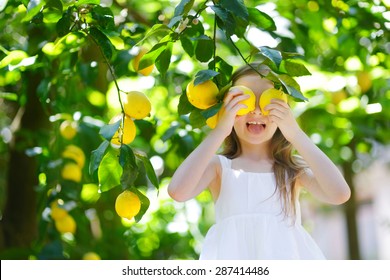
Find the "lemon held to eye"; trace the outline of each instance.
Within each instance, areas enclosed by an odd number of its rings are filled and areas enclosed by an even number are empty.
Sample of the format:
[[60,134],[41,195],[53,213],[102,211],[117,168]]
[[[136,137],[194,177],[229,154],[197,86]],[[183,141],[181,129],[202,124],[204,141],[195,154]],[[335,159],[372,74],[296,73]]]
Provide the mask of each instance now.
[[264,109],[267,105],[269,105],[272,99],[279,99],[287,103],[288,98],[286,94],[281,91],[274,88],[272,88],[265,90],[260,96],[259,104],[260,108],[260,109],[263,115],[268,115],[269,113],[269,111]]
[[142,119],[146,117],[150,114],[151,110],[151,103],[147,96],[143,93],[138,91],[131,91],[127,93],[126,99],[123,104],[124,108],[125,114],[132,118],[137,119]]
[[214,105],[218,102],[217,96],[219,92],[217,85],[213,81],[209,80],[198,85],[194,85],[194,79],[186,86],[186,94],[188,99],[191,104],[197,108],[204,110],[209,108]]
[[131,219],[138,214],[141,208],[141,203],[139,197],[134,193],[128,190],[126,190],[117,196],[115,203],[115,208],[116,212],[120,217],[128,219]]
[[247,106],[247,108],[243,108],[238,111],[237,114],[239,116],[247,114],[252,111],[255,110],[256,97],[252,90],[246,86],[238,85],[239,86],[235,86],[231,87],[229,91],[233,91],[232,90],[236,91],[240,91],[244,94],[249,95],[249,98],[246,99],[240,102],[240,104],[243,104]]

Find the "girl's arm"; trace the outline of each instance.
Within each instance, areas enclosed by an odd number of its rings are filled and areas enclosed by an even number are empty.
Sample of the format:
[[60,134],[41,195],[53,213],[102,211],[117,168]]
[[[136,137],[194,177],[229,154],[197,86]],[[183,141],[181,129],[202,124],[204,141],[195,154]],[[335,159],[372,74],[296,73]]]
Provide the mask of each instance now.
[[[168,187],[168,192],[171,197],[177,201],[185,201],[196,196],[209,186],[215,186],[215,181],[218,176],[220,167],[218,158],[215,155],[224,138],[219,134],[212,131],[203,141],[183,162],[177,169],[172,178]],[[211,190],[214,197],[215,189]]]
[[219,181],[220,165],[218,157],[215,154],[225,139],[231,132],[236,114],[239,109],[247,107],[239,102],[250,97],[239,92],[229,92],[224,101],[224,108],[223,113],[219,119],[216,127],[203,141],[183,162],[175,172],[168,187],[168,192],[171,197],[178,201],[185,201],[194,197],[200,193],[208,186],[215,200],[219,193]]
[[301,129],[297,123],[288,104],[274,99],[268,107],[270,110],[269,118],[276,123],[285,137],[294,147],[307,163],[309,167],[302,175],[297,178],[297,184],[301,185],[308,189],[314,196],[325,202],[333,204],[341,204],[347,201],[350,196],[350,189],[338,168],[335,165],[311,140]]

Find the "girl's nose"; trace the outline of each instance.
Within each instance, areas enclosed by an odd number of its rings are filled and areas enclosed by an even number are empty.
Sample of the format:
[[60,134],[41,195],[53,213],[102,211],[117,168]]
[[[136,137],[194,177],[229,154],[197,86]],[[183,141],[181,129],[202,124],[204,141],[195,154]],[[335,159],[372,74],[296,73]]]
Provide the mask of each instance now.
[[258,104],[256,104],[255,107],[255,109],[251,111],[250,110],[250,114],[262,115],[262,113]]

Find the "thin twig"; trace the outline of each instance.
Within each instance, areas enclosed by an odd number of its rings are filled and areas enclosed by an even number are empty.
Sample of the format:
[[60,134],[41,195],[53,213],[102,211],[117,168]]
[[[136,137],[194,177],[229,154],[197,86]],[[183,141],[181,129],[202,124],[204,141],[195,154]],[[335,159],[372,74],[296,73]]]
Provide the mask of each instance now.
[[228,37],[229,40],[238,53],[245,63],[247,65],[252,69],[258,74],[262,77],[264,76],[252,65],[251,65],[243,55],[240,50],[235,44],[231,38],[232,37]]

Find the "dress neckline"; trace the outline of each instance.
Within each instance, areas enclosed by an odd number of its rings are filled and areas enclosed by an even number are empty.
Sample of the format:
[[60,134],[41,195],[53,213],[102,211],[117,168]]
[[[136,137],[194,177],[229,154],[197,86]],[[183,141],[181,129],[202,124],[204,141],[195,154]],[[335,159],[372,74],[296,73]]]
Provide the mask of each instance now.
[[226,158],[227,162],[227,167],[234,172],[237,172],[249,174],[253,174],[268,175],[274,175],[274,172],[258,172],[248,171],[240,169],[236,169],[232,167],[232,160],[224,156],[222,156]]

